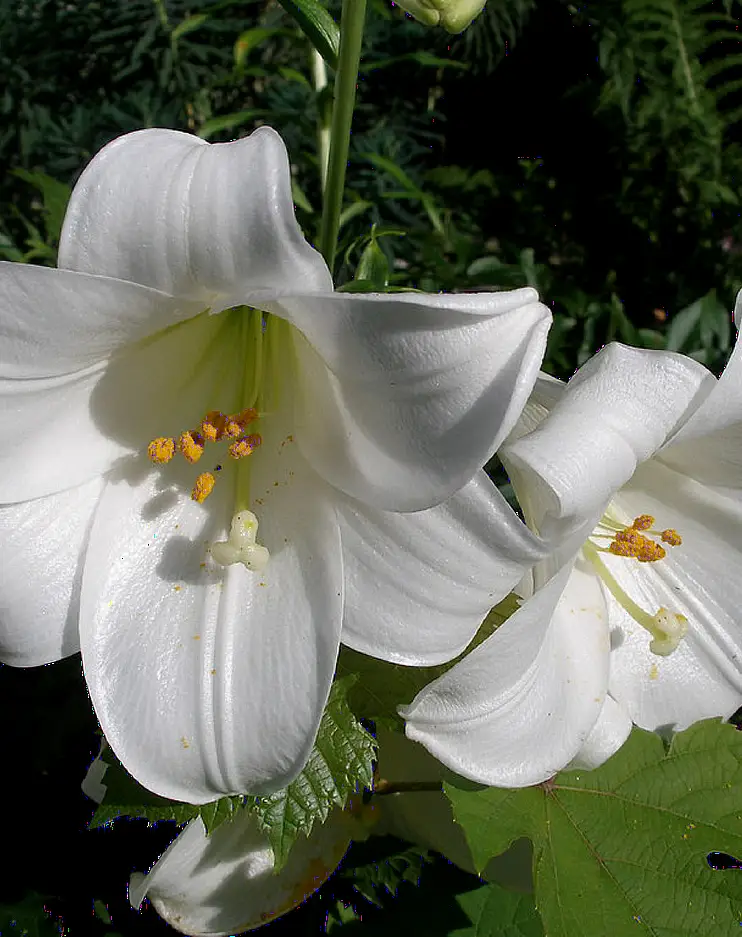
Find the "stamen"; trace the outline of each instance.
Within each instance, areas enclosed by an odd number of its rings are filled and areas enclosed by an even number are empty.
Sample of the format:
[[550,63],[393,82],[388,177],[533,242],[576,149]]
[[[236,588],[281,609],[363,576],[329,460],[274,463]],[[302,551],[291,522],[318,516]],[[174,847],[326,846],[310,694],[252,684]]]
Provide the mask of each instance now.
[[247,408],[238,414],[230,415],[227,420],[224,431],[224,435],[233,438],[239,436],[247,425],[257,419],[257,411],[253,408]]
[[268,549],[256,542],[258,523],[257,517],[249,510],[239,512],[233,517],[228,540],[213,543],[211,547],[211,554],[215,562],[223,566],[241,563],[249,570],[259,572],[263,570],[269,561],[270,555]]
[[214,410],[208,412],[200,425],[201,432],[205,440],[212,442],[218,441],[224,435],[224,431],[227,421],[227,417],[220,411]]
[[192,464],[197,462],[203,454],[204,449],[203,438],[200,434],[195,432],[185,432],[181,434],[179,441],[179,449],[187,461]]
[[253,434],[242,438],[229,446],[228,451],[231,457],[237,459],[250,455],[262,442],[262,438],[257,434]]
[[149,443],[147,451],[149,459],[154,463],[159,464],[168,463],[173,457],[175,448],[174,439],[166,437],[158,437]]
[[199,503],[203,503],[213,489],[215,482],[215,478],[213,474],[209,472],[199,474],[192,490],[191,496],[193,500]]
[[636,517],[631,526],[636,530],[646,530],[651,528],[655,522],[655,518],[647,514]]
[[671,546],[677,546],[682,544],[682,537],[673,529],[667,529],[661,532],[661,537],[662,541],[667,543]]

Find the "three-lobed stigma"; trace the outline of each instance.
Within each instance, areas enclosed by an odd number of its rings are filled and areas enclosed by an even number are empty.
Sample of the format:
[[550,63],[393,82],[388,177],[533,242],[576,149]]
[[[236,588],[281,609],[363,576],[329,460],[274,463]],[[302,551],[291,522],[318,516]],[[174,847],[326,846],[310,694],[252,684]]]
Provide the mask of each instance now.
[[255,514],[248,510],[239,512],[233,517],[228,540],[213,543],[211,547],[211,555],[215,562],[223,566],[241,563],[250,571],[261,572],[266,566],[270,557],[268,549],[256,542],[258,526],[258,520]]

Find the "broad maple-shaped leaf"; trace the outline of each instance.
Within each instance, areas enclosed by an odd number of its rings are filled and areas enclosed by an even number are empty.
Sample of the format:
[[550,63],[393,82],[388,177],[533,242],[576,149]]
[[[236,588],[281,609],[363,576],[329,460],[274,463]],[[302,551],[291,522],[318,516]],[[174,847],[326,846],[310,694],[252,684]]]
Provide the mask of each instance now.
[[636,729],[620,752],[597,770],[564,772],[539,786],[518,790],[475,788],[466,781],[444,785],[457,821],[463,826],[478,869],[483,868],[492,856],[500,854],[516,839],[525,835],[534,843],[534,874],[537,904],[549,937],[708,937],[739,935],[742,922],[742,879],[737,871],[721,872],[710,869],[706,856],[714,850],[742,856],[742,734],[729,725],[708,719],[675,736],[666,752],[658,735]]

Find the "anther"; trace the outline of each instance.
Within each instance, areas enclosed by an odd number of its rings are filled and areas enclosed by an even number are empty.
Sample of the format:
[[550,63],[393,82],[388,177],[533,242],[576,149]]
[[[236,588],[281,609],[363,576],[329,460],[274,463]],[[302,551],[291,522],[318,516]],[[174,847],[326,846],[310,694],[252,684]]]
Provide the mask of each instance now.
[[215,482],[215,478],[213,474],[206,472],[200,474],[197,478],[192,490],[191,496],[193,500],[199,503],[203,503],[213,489]]
[[203,437],[198,433],[194,432],[183,432],[179,439],[179,450],[187,461],[192,464],[198,461],[204,453]]
[[216,410],[209,411],[201,422],[200,429],[204,439],[210,442],[215,442],[222,438],[227,421],[227,417],[221,411]]
[[667,529],[661,532],[661,540],[671,546],[676,546],[682,544],[682,537],[673,529]]
[[262,440],[258,434],[254,434],[242,438],[230,445],[228,449],[229,455],[233,458],[238,459],[249,455],[261,444]]
[[234,438],[239,436],[247,425],[252,422],[257,418],[257,411],[253,408],[247,408],[239,413],[230,415],[227,420],[224,431],[224,435]]
[[148,457],[153,463],[159,464],[168,463],[173,457],[175,448],[174,439],[166,437],[158,437],[149,443],[147,451]]
[[655,518],[647,514],[636,517],[631,526],[636,530],[646,530],[651,528],[655,522]]

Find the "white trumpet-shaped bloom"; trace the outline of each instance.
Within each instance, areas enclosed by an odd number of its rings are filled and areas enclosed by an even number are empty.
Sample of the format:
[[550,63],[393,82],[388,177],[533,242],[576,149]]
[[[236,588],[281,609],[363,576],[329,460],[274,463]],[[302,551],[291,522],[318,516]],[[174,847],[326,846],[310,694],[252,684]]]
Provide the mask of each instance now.
[[542,377],[520,425],[500,452],[530,526],[554,546],[552,555],[533,569],[533,594],[499,630],[461,662],[421,692],[406,711],[407,731],[450,767],[469,778],[499,786],[523,786],[543,781],[570,763],[596,767],[620,747],[634,723],[646,729],[682,729],[702,718],[731,715],[742,703],[742,579],[742,348],[739,343],[719,381],[695,360],[675,354],[610,345],[581,368],[567,385]]
[[550,317],[532,289],[477,295],[335,294],[326,264],[303,238],[294,218],[287,153],[276,132],[263,127],[244,140],[212,145],[179,131],[145,130],[116,139],[95,157],[74,188],[62,231],[58,269],[0,263],[0,659],[17,667],[42,664],[81,650],[89,692],[102,728],[119,759],[144,786],[166,797],[199,803],[230,793],[270,791],[288,783],[306,763],[327,697],[340,641],[388,660],[423,665],[450,660],[466,646],[486,612],[542,553],[539,541],[514,517],[479,468],[513,428],[536,380]]

